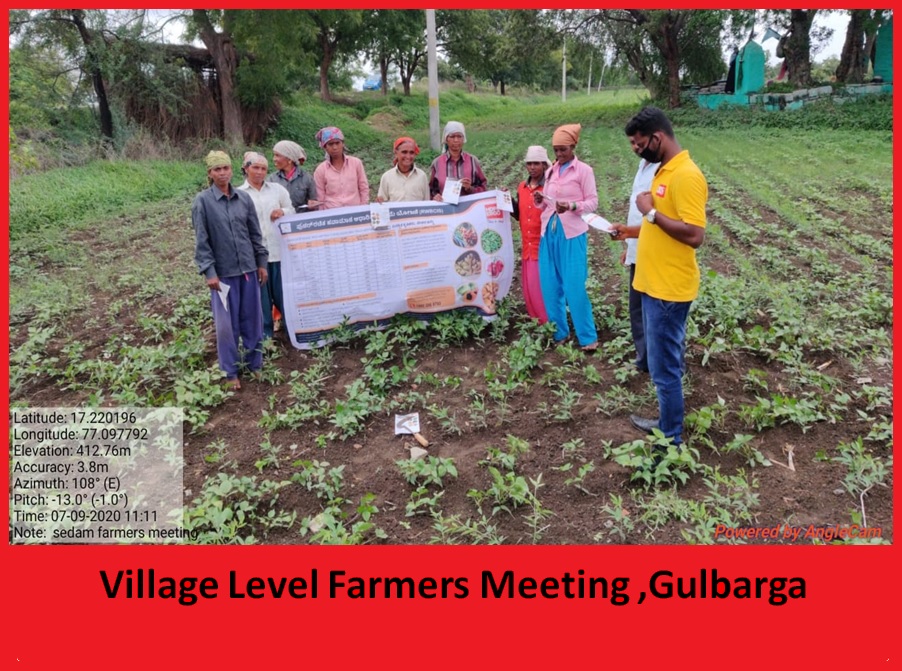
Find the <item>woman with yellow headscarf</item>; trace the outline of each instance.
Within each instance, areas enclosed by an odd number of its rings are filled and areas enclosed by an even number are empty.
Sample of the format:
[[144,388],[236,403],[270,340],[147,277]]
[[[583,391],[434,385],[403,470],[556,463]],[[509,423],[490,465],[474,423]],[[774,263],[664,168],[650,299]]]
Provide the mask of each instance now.
[[579,344],[583,351],[595,351],[599,344],[591,305],[586,288],[588,272],[588,226],[580,215],[593,212],[598,206],[597,188],[593,169],[578,159],[574,152],[581,130],[581,124],[570,124],[559,127],[552,135],[552,145],[556,160],[546,173],[544,189],[533,193],[536,205],[541,211],[541,235],[539,247],[539,270],[542,295],[548,319],[556,325],[555,342],[562,343],[570,334],[567,316],[568,308]]

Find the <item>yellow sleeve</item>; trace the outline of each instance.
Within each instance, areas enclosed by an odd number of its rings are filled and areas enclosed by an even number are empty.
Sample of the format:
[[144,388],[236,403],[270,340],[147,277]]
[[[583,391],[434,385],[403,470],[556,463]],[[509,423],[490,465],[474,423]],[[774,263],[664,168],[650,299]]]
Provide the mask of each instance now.
[[708,189],[706,181],[700,171],[692,171],[680,176],[678,183],[672,185],[673,193],[673,202],[677,212],[677,218],[686,223],[702,227],[706,227],[706,215],[705,208],[708,197]]

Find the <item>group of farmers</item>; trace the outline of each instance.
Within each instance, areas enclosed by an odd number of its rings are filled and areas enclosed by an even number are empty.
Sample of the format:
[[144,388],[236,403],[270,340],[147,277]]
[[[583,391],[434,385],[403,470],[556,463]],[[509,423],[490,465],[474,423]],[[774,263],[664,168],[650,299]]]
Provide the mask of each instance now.
[[[272,222],[289,213],[368,204],[369,185],[362,161],[347,152],[341,129],[327,126],[316,133],[316,140],[326,156],[311,176],[302,169],[307,157],[303,147],[288,139],[275,143],[272,152],[275,171],[270,173],[266,156],[248,151],[241,162],[245,183],[232,188],[232,161],[224,151],[211,151],[205,159],[210,186],[196,196],[191,213],[196,236],[195,261],[210,290],[219,359],[228,387],[240,389],[239,371],[243,364],[253,375],[262,368],[263,339],[272,337],[277,326],[272,309],[283,312],[278,240]],[[676,139],[669,119],[658,108],[645,107],[626,124],[625,133],[640,161],[633,185],[626,224],[612,224],[611,238],[626,243],[620,260],[630,268],[629,311],[638,369],[649,373],[658,393],[659,418],[629,417],[634,427],[650,433],[658,428],[673,444],[680,445],[684,411],[682,387],[686,326],[689,309],[699,290],[699,272],[694,252],[704,240],[707,185],[704,176]],[[549,321],[555,325],[554,341],[561,344],[571,338],[567,312],[579,347],[588,352],[598,349],[598,338],[586,285],[588,274],[588,226],[583,216],[597,210],[598,198],[594,171],[575,154],[582,128],[578,123],[557,127],[552,136],[553,162],[543,146],[529,146],[525,156],[526,175],[512,200],[522,239],[521,284],[528,314],[542,323]],[[393,144],[393,165],[380,179],[376,202],[441,200],[447,180],[459,180],[461,195],[485,192],[488,183],[478,158],[462,150],[467,136],[462,123],[448,121],[442,135],[444,150],[431,164],[428,173],[414,164],[419,148],[412,137],[399,137]]]

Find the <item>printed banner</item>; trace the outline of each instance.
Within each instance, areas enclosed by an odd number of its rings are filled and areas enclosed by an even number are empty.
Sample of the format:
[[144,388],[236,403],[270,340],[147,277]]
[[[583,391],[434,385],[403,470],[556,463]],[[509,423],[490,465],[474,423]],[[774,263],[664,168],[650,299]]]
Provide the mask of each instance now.
[[305,350],[328,343],[331,331],[342,325],[385,325],[395,314],[431,314],[459,308],[473,308],[486,317],[495,314],[497,302],[507,295],[512,281],[514,254],[509,214],[497,207],[497,190],[460,198],[458,205],[431,201],[387,203],[388,219],[382,213],[374,223],[370,205],[290,215],[275,221],[280,235],[285,321],[293,346]]

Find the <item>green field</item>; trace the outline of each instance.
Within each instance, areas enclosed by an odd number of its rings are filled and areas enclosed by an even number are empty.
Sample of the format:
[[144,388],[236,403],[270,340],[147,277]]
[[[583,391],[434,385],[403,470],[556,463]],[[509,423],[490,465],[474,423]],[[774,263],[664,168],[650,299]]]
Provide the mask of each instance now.
[[[699,252],[703,286],[690,315],[686,393],[688,450],[647,471],[652,442],[630,429],[628,415],[656,412],[654,389],[633,367],[620,246],[600,234],[591,236],[590,291],[602,346],[594,356],[550,343],[550,333],[527,320],[517,284],[490,325],[465,313],[447,314],[429,324],[399,320],[385,331],[349,335],[329,348],[306,354],[278,344],[267,352],[263,381],[229,393],[220,387],[208,295],[194,268],[190,204],[205,178],[202,162],[102,162],[17,178],[10,188],[10,393],[13,406],[176,405],[186,408],[185,524],[205,543],[631,543],[714,543],[717,526],[865,526],[883,530],[877,541],[892,542],[893,248],[892,132],[856,124],[852,107],[838,114],[814,110],[773,121],[746,114],[718,118],[678,113],[676,135],[706,175],[710,189],[706,240]],[[621,128],[639,105],[636,91],[594,96],[516,98],[448,92],[442,99],[442,119],[458,118],[467,125],[467,149],[480,158],[491,187],[515,188],[524,175],[522,159],[527,145],[549,143],[554,126],[577,121],[585,126],[576,154],[596,170],[601,215],[623,222],[636,162]],[[342,126],[350,149],[364,160],[373,190],[390,163],[391,141],[403,132],[428,145],[425,100],[362,94],[343,107],[298,100],[284,115],[275,139],[294,138],[308,149],[308,168],[319,159],[311,134],[326,123]],[[391,429],[394,412],[419,412],[431,455],[414,463]],[[417,161],[425,168],[435,153],[426,149]],[[884,114],[888,111],[870,104],[861,114]]]

